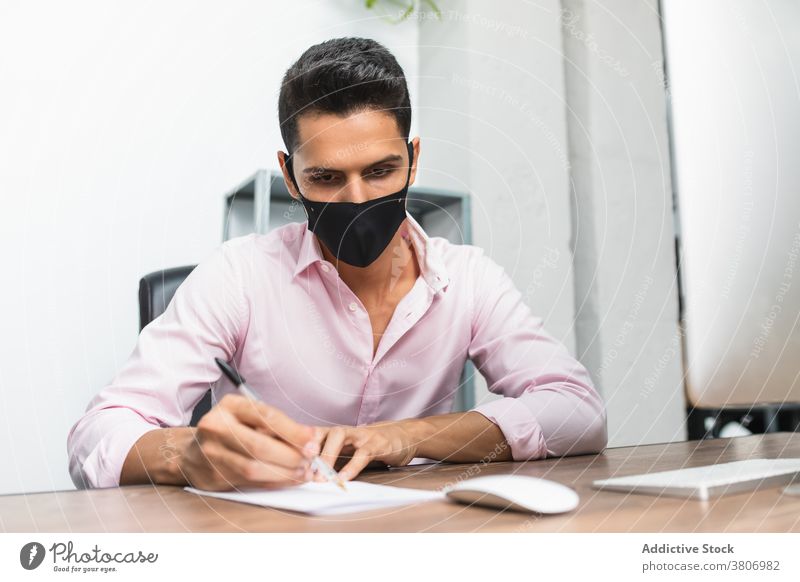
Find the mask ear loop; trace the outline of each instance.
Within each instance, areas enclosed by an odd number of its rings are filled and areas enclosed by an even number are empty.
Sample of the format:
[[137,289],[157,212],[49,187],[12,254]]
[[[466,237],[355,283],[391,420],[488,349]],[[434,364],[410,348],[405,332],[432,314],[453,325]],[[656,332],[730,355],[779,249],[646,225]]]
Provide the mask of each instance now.
[[299,186],[294,175],[293,166],[293,154],[290,153],[285,156],[284,163],[288,171],[291,180],[301,197],[303,195],[300,191]]
[[407,177],[407,184],[410,180],[410,175],[413,164],[414,158],[414,150],[412,142],[407,142],[407,147],[409,155],[409,165]]
[[[294,175],[293,164],[293,154],[287,154],[284,159],[284,163],[286,167],[289,174],[290,178],[296,189],[301,200],[300,205],[302,206],[306,215],[310,220],[309,210],[304,203],[307,199],[303,196],[298,184]],[[313,205],[310,209],[312,213],[314,210]]]

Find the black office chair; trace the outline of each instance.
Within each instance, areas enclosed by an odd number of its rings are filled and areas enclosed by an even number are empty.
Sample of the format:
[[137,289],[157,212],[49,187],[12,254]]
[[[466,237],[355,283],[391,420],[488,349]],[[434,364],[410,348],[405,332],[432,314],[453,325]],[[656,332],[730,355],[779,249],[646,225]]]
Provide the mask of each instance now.
[[[195,267],[194,265],[173,268],[155,272],[145,275],[140,281],[139,290],[140,331],[147,325],[163,313],[179,287]],[[198,403],[193,410],[190,426],[196,426],[199,419],[211,409],[211,391],[209,390]]]

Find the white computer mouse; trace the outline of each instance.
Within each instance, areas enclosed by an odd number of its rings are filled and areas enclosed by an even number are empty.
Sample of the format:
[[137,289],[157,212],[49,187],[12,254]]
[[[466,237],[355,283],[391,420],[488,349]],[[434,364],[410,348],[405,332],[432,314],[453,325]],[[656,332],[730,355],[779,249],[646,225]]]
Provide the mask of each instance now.
[[574,490],[562,484],[544,479],[519,475],[497,475],[472,478],[444,488],[447,497],[458,502],[519,511],[551,514],[567,512],[576,508],[579,502],[579,496]]

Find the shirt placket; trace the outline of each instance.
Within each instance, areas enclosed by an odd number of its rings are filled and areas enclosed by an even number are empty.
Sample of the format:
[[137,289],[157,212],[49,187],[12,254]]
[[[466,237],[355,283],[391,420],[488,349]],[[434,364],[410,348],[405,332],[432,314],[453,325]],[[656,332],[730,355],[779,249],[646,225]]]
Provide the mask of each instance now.
[[[396,343],[407,331],[417,323],[430,307],[433,297],[433,292],[420,277],[415,284],[411,292],[399,303],[391,320],[379,344],[377,352],[366,367],[362,390],[362,398],[357,421],[358,425],[368,424],[377,420],[380,403],[385,394],[384,386],[380,385],[379,379],[374,372],[377,366]],[[365,314],[366,323],[371,337],[371,328],[367,314]]]
[[342,299],[338,304],[343,311],[342,316],[356,328],[358,337],[362,338],[361,359],[362,378],[361,383],[361,399],[356,424],[361,425],[375,421],[381,400],[384,393],[375,374],[375,369],[389,351],[406,332],[418,322],[431,306],[435,293],[422,277],[418,277],[410,293],[399,303],[381,340],[374,358],[372,356],[372,328],[366,309],[358,298],[344,283],[339,277],[335,268],[323,260],[319,265],[324,277],[333,282],[335,291]]

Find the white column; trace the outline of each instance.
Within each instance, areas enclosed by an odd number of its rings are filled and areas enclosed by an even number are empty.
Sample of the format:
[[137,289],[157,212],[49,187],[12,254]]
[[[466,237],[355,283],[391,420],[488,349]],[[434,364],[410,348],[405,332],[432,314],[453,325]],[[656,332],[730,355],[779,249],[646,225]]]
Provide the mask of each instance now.
[[[491,3],[464,0],[442,4],[442,20],[421,18],[419,69],[420,73],[418,107],[422,144],[420,184],[466,190],[472,194],[474,244],[483,247],[492,258],[505,267],[535,313],[544,318],[546,329],[574,352],[574,297],[570,231],[569,177],[564,95],[564,73],[559,17],[560,9],[558,1]],[[478,382],[477,401],[488,395],[484,383]]]
[[579,356],[601,386],[609,410],[609,446],[685,440],[685,403],[682,372],[682,340],[678,323],[678,304],[666,97],[663,79],[661,34],[657,0],[586,2],[579,0],[564,0],[561,19],[565,58],[567,109],[571,166],[575,262],[577,345]]

